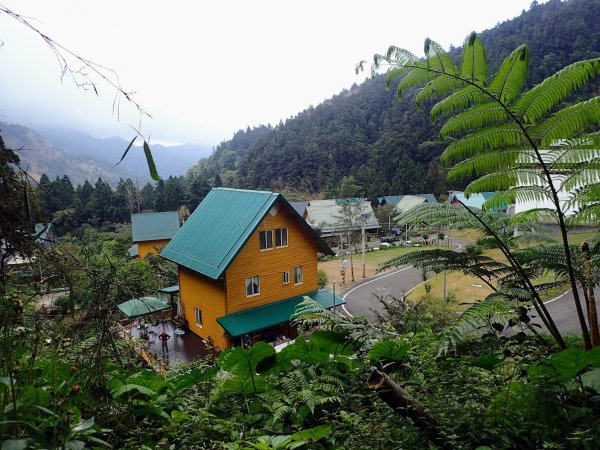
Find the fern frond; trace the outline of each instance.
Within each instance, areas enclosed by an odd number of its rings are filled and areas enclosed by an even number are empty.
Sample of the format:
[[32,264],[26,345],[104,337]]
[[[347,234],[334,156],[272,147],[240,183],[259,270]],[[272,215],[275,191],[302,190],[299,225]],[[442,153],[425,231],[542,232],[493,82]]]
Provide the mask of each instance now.
[[417,94],[416,99],[417,107],[420,108],[423,102],[428,100],[436,96],[442,96],[461,87],[464,83],[455,77],[443,74],[442,74],[426,84],[421,91]]
[[493,322],[502,321],[508,322],[508,320],[517,317],[517,313],[513,305],[509,302],[502,300],[496,300],[490,299],[479,303],[475,303],[470,307],[452,324],[441,334],[441,344],[438,355],[446,353],[450,347],[454,347],[468,336]]
[[424,50],[427,63],[429,68],[443,74],[457,75],[457,70],[452,60],[448,54],[438,43],[428,38],[425,41]]
[[483,175],[469,184],[465,189],[465,193],[471,194],[472,193],[496,191],[507,191],[507,197],[521,200],[531,191],[531,200],[535,200],[547,198],[548,194],[545,187],[541,185],[545,181],[542,175],[538,171],[518,168],[514,169],[505,168],[503,172],[494,172]]
[[528,72],[530,58],[528,49],[526,45],[522,45],[514,50],[504,61],[497,72],[492,79],[488,88],[489,92],[505,105],[512,103],[520,94],[525,83]]
[[389,90],[391,86],[391,82],[397,78],[402,76],[407,73],[409,69],[406,67],[397,67],[399,68],[394,68],[389,70],[386,75],[385,82],[386,89],[388,89]]
[[433,121],[442,114],[447,114],[456,111],[461,111],[471,106],[482,102],[488,99],[483,90],[476,86],[468,85],[445,98],[441,100],[433,106],[430,114]]
[[449,119],[444,125],[440,131],[440,137],[444,139],[450,136],[455,136],[493,125],[499,124],[505,122],[509,117],[505,109],[495,102],[487,102],[473,107]]
[[413,208],[401,214],[397,222],[400,225],[418,225],[422,223],[426,223],[432,226],[439,225],[447,226],[450,222],[454,226],[470,227],[475,226],[476,222],[470,214],[462,207],[445,203],[424,203]]
[[474,175],[481,175],[496,170],[503,170],[514,165],[521,153],[521,149],[506,149],[501,152],[493,151],[483,152],[457,163],[448,171],[447,178],[450,181],[468,178]]
[[563,109],[531,129],[531,135],[538,144],[538,148],[549,148],[556,141],[562,139],[567,139],[591,126],[597,126],[600,122],[600,97],[596,97]]
[[456,252],[452,250],[434,249],[414,252],[402,255],[391,259],[379,265],[376,271],[380,272],[388,269],[406,265],[413,265],[420,268],[437,273],[439,273],[445,270],[457,272],[487,280],[489,283],[493,279],[501,277],[507,271],[512,271],[509,267],[489,257],[481,255],[474,255],[464,252]]
[[[535,185],[521,185],[513,187],[508,190],[509,194],[513,196],[516,201],[525,203],[530,202],[534,203],[553,202],[553,199],[547,186],[542,186],[533,184]],[[542,210],[545,208],[537,208]]]
[[586,82],[600,74],[600,59],[594,59],[592,60],[580,61],[564,68],[537,85],[521,97],[511,109],[517,116],[521,117],[522,121],[527,124],[533,124],[562,102],[571,92],[585,84]]
[[421,86],[436,78],[437,77],[437,73],[431,70],[424,61],[418,61],[412,69],[399,83],[397,87],[397,93],[398,99],[402,99],[402,94],[405,89],[417,86]]
[[481,152],[491,150],[495,150],[510,147],[514,147],[519,145],[525,143],[525,137],[519,127],[513,123],[509,123],[484,129],[473,133],[454,142],[447,147],[441,156],[441,161],[446,164],[456,160],[460,160]]
[[547,208],[533,208],[531,209],[517,213],[511,217],[511,224],[517,225],[525,223],[537,222],[546,223],[553,223],[557,222],[557,213],[555,209]]
[[479,86],[483,86],[487,83],[488,77],[488,68],[484,46],[479,37],[475,32],[472,32],[466,39],[463,46],[463,51],[460,75],[463,79],[467,80]]

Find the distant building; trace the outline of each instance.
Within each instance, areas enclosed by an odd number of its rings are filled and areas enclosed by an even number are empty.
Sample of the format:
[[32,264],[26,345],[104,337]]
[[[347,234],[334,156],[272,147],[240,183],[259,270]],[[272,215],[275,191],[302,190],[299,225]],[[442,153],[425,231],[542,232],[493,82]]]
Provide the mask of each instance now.
[[131,218],[132,228],[132,238],[133,244],[129,251],[132,256],[136,256],[143,260],[149,253],[159,254],[162,248],[166,246],[180,228],[179,214],[176,210],[171,212],[144,213],[136,214],[132,214]]
[[370,202],[362,199],[329,199],[327,200],[311,200],[307,208],[307,215],[306,220],[310,226],[319,230],[320,234],[323,238],[338,236],[340,233],[348,231],[348,225],[344,222],[343,213],[344,202],[355,202],[357,215],[352,231],[361,231],[364,220],[365,227],[365,231],[370,232],[376,232],[380,229],[380,225],[373,212]]
[[[391,196],[385,196],[377,198],[375,207],[390,205],[395,206],[399,204],[406,195],[395,195]],[[428,203],[437,203],[437,200],[433,194],[411,194],[407,196],[413,197],[417,197],[425,199]]]

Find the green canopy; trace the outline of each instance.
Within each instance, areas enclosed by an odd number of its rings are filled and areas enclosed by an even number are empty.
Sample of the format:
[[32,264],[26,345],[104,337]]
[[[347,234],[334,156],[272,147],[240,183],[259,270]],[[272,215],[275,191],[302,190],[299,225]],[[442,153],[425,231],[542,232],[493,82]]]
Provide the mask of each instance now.
[[150,296],[129,300],[118,305],[119,310],[126,316],[131,319],[134,318],[169,309],[170,307],[168,304],[155,297],[150,297]]

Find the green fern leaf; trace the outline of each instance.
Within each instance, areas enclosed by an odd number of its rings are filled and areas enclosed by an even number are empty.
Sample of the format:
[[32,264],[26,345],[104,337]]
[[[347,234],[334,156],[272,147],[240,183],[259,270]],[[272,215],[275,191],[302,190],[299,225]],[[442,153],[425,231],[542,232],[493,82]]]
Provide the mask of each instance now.
[[398,68],[394,68],[389,70],[386,75],[385,83],[386,89],[388,89],[389,90],[391,86],[391,82],[397,78],[404,75],[408,70],[408,68],[404,67],[400,67]]
[[451,58],[450,57],[439,44],[429,39],[426,39],[425,44],[425,52],[428,68],[441,74],[458,75],[457,70]]
[[502,106],[495,102],[487,102],[473,107],[449,119],[445,124],[440,131],[440,136],[443,140],[449,136],[455,136],[493,125],[500,124],[506,122],[509,117],[507,112]]
[[592,78],[600,74],[600,59],[594,59],[592,60],[580,61],[566,67],[537,85],[521,97],[511,110],[527,124],[533,124],[559,104],[573,91],[579,88]]
[[402,95],[403,91],[409,88],[417,86],[421,86],[434,79],[437,75],[434,71],[430,70],[425,61],[418,61],[412,69],[399,83],[397,89],[397,93],[398,99],[402,99]]
[[600,97],[596,97],[591,99],[566,108],[558,112],[548,119],[540,123],[534,128],[530,132],[534,140],[537,141],[540,148],[548,148],[557,140],[569,138],[586,129],[591,126],[598,126],[600,123]]
[[507,149],[501,152],[492,151],[479,154],[471,157],[454,165],[448,172],[447,177],[449,181],[468,178],[474,175],[481,175],[498,170],[504,170],[512,166],[519,157],[521,152],[519,149]]
[[432,107],[431,114],[432,121],[435,121],[436,118],[443,114],[448,114],[458,110],[461,111],[473,105],[483,102],[488,98],[484,92],[478,86],[468,85],[445,98],[437,103]]
[[465,83],[455,77],[443,74],[434,79],[425,85],[421,91],[418,94],[416,98],[417,107],[420,108],[423,102],[428,100],[436,96],[442,96],[461,87]]
[[460,160],[485,151],[494,150],[520,145],[525,142],[525,137],[518,125],[511,123],[510,123],[487,128],[473,133],[463,138],[452,143],[446,148],[441,157],[443,163],[448,164],[453,161]]
[[517,315],[512,304],[504,300],[495,300],[491,299],[475,304],[470,307],[451,325],[441,334],[442,342],[438,355],[448,352],[449,347],[454,346],[476,331],[483,327],[487,327],[493,321],[499,321],[503,320],[507,321],[511,318],[515,318]]
[[504,61],[500,68],[491,81],[488,88],[489,92],[503,104],[509,104],[515,100],[520,94],[524,85],[528,73],[529,61],[529,52],[526,45],[522,45],[513,51]]
[[464,43],[463,48],[462,62],[460,76],[464,79],[469,81],[479,86],[483,86],[487,83],[488,77],[488,68],[484,46],[479,37],[474,31],[467,38]]

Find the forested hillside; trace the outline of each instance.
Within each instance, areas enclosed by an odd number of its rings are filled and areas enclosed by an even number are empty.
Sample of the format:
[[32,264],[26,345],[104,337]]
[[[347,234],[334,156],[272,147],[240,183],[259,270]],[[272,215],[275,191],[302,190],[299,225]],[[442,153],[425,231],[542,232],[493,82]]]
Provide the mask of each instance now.
[[[368,80],[271,128],[266,126],[240,131],[229,141],[221,143],[210,157],[201,161],[191,169],[194,174],[209,179],[219,174],[225,186],[248,188],[292,189],[311,196],[323,193],[328,196],[335,193],[342,176],[352,175],[370,197],[388,194],[430,192],[440,195],[451,189],[462,188],[461,184],[448,184],[438,158],[445,146],[438,138],[439,125],[431,124],[427,107],[417,112],[411,97],[399,103],[394,94],[386,90],[381,76],[373,81]],[[486,47],[490,67],[493,72],[505,56],[524,42],[531,52],[531,72],[527,82],[531,86],[568,64],[581,59],[597,57],[600,53],[600,0],[552,0],[541,5],[534,1],[529,9],[517,18],[499,24],[493,29],[479,33]],[[462,50],[458,48],[450,51],[458,59]],[[597,81],[592,89],[599,90]],[[435,41],[435,32],[431,36]]]

